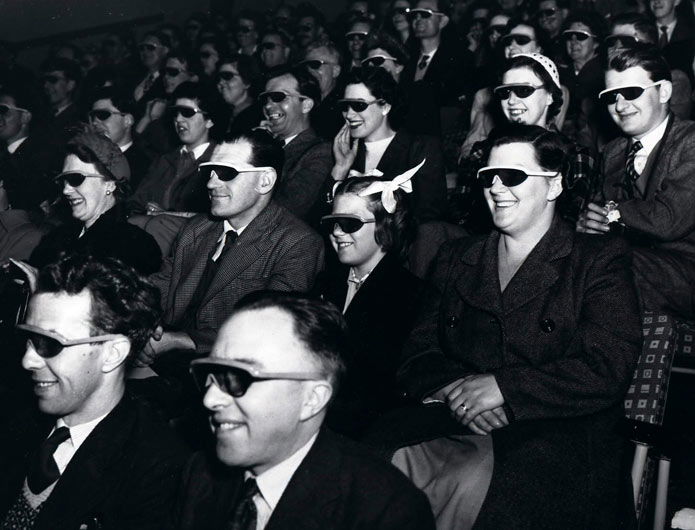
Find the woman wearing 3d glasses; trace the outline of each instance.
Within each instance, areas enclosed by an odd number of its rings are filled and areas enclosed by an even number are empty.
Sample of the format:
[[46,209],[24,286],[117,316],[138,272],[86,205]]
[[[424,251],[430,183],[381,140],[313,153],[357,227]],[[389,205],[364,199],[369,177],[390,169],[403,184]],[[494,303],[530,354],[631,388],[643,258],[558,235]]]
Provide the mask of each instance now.
[[80,251],[100,256],[114,257],[133,267],[142,274],[149,275],[159,270],[161,263],[161,253],[156,242],[149,234],[126,221],[123,199],[128,191],[130,172],[127,161],[119,148],[105,136],[87,126],[68,143],[62,172],[56,177],[56,181],[71,212],[72,219],[44,236],[29,260],[31,265],[15,261],[24,271],[33,285],[37,269],[53,261],[63,252]]
[[403,267],[414,230],[413,222],[405,203],[405,194],[412,191],[411,179],[422,163],[390,181],[375,177],[349,178],[337,184],[334,195],[332,214],[322,217],[321,226],[327,234],[341,264],[337,267],[330,266],[317,283],[321,297],[342,309],[355,344],[354,364],[348,372],[357,376],[346,382],[328,421],[333,429],[353,437],[359,437],[383,412],[397,407],[403,402],[395,379],[401,348],[412,326],[422,291],[422,282]]
[[[562,189],[562,176],[568,166],[564,143],[558,134],[537,126],[514,124],[494,142],[486,166],[477,173],[496,227],[491,235],[452,241],[442,248],[432,276],[437,291],[430,294],[406,345],[399,377],[411,396],[442,413],[442,421],[433,439],[424,431],[419,440],[431,440],[397,450],[393,461],[417,483],[429,472],[438,473],[435,484],[424,488],[433,501],[449,478],[457,485],[463,478],[449,466],[436,467],[457,452],[457,443],[475,440],[479,448],[491,441],[495,461],[486,495],[475,526],[481,529],[520,528],[611,529],[621,527],[620,520],[634,515],[630,499],[621,495],[630,478],[622,472],[623,441],[616,428],[623,413],[623,401],[640,348],[639,312],[629,269],[629,250],[622,240],[583,236],[559,218],[555,208]],[[465,427],[475,436],[446,436]],[[472,456],[483,459],[485,450]]]
[[412,134],[400,128],[398,119],[403,117],[402,106],[403,99],[401,91],[393,77],[385,69],[378,67],[354,68],[348,76],[343,99],[339,103],[345,122],[333,141],[333,152],[336,161],[331,173],[335,181],[340,181],[350,176],[379,175],[398,175],[417,165],[425,158],[425,163],[413,177],[413,195],[409,205],[418,223],[443,219],[446,208],[446,181],[441,143],[433,137]]

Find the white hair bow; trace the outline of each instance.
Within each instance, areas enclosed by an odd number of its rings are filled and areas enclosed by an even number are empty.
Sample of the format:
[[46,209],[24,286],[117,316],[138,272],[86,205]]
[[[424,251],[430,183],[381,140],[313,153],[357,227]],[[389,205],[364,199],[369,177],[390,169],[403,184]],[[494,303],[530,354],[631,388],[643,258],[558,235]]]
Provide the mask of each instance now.
[[396,210],[397,205],[395,197],[395,193],[398,189],[402,190],[406,193],[410,193],[413,191],[411,179],[424,164],[426,161],[426,157],[416,166],[395,177],[391,180],[374,182],[366,188],[358,193],[359,196],[366,196],[378,193],[381,193],[381,201],[384,208],[387,212],[393,214]]

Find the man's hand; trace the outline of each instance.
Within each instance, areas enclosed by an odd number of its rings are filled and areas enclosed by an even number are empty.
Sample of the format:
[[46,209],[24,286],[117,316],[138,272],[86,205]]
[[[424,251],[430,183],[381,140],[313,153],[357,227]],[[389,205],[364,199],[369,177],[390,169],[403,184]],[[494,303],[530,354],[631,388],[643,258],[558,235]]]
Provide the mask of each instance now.
[[[459,383],[450,389],[447,399],[448,405],[455,419],[479,434],[485,434],[494,428],[498,428],[508,423],[504,411],[492,413],[493,410],[501,408],[505,402],[494,376],[489,374],[480,374],[466,377]],[[482,414],[488,412],[491,414]]]
[[579,232],[594,234],[604,234],[610,231],[610,228],[608,218],[608,210],[604,207],[598,205],[594,203],[589,203],[586,210],[581,213],[576,224],[576,230]]
[[159,326],[138,358],[138,366],[148,366],[154,362],[158,357],[165,353],[176,350],[195,350],[195,344],[189,335],[184,332],[162,331]]

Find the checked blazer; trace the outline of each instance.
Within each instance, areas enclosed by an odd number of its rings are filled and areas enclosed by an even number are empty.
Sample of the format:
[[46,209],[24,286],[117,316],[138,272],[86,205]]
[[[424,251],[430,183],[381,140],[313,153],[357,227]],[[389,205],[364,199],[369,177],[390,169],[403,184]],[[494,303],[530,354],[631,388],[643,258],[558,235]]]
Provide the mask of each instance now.
[[223,233],[223,220],[201,215],[193,217],[186,225],[175,242],[170,256],[164,261],[162,270],[149,278],[160,288],[164,314],[163,324],[170,329],[179,329],[188,333],[195,343],[197,353],[209,352],[217,332],[238,300],[247,294],[261,290],[274,290],[306,292],[311,288],[316,276],[323,267],[324,247],[321,237],[283,207],[271,201],[268,205],[244,230],[230,249],[223,255],[216,275],[195,313],[195,324],[182,330],[179,323],[183,320],[205,268],[208,257]]

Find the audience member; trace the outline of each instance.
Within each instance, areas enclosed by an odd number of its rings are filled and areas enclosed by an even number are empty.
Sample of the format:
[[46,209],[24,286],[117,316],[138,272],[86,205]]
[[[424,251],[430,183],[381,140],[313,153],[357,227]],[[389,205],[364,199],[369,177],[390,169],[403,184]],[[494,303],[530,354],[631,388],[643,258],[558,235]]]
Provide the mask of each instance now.
[[285,154],[282,177],[275,186],[274,200],[298,217],[316,227],[320,216],[324,213],[326,188],[329,183],[332,160],[330,143],[316,135],[310,124],[310,112],[320,100],[320,87],[315,78],[303,69],[296,69],[270,78],[266,83],[265,90],[259,97],[270,131],[284,143]]
[[153,411],[126,392],[125,377],[129,367],[157,324],[160,313],[156,288],[118,260],[77,254],[67,256],[43,269],[38,279],[37,290],[30,299],[25,321],[18,327],[26,346],[21,365],[30,373],[40,414],[22,410],[14,421],[1,430],[0,522],[4,528],[29,528],[40,530],[60,528],[121,528],[144,529],[159,528],[171,511],[177,484],[185,459],[185,452],[169,428]]
[[249,131],[259,125],[263,117],[261,106],[256,99],[261,81],[261,74],[257,62],[251,57],[244,55],[236,55],[221,59],[217,75],[217,89],[230,111],[230,117],[229,122],[225,129],[225,137],[232,137]]
[[694,27],[692,23],[677,13],[676,7],[680,4],[680,0],[649,0],[648,4],[658,31],[658,47],[671,68],[680,70],[686,73],[692,83],[694,79],[693,74],[693,60],[695,56],[695,40],[693,36]]
[[205,38],[200,42],[198,57],[200,65],[200,77],[199,82],[212,87],[216,83],[215,76],[219,68],[221,59],[230,55],[228,48],[224,40],[218,37],[213,38]]
[[[200,174],[207,178],[207,187],[211,200],[211,218],[206,215],[196,216],[183,228],[160,272],[152,277],[162,294],[164,332],[158,340],[152,340],[145,352],[145,362],[168,352],[195,351],[197,355],[209,352],[217,332],[237,301],[248,293],[264,289],[295,291],[309,291],[323,265],[323,244],[320,237],[285,209],[271,200],[272,192],[282,173],[283,147],[265,131],[258,129],[217,147],[210,161],[200,167]],[[187,359],[181,358],[185,367]]]
[[347,71],[355,67],[359,67],[364,56],[364,44],[368,36],[372,30],[372,23],[369,19],[363,18],[359,18],[350,24],[345,35],[345,45],[348,56],[344,66]]
[[436,137],[411,134],[398,127],[398,117],[402,115],[402,95],[394,79],[383,68],[363,68],[353,71],[347,79],[344,98],[341,102],[342,110],[346,123],[335,138],[333,145],[335,164],[331,171],[334,181],[344,180],[352,171],[369,175],[385,175],[389,180],[417,165],[424,159],[425,163],[413,177],[413,196],[410,200],[412,211],[419,223],[444,219],[446,212],[446,184],[441,144]]
[[41,65],[43,89],[51,112],[51,116],[48,125],[51,129],[51,133],[47,136],[58,146],[62,148],[68,139],[69,129],[77,124],[80,119],[80,113],[76,104],[77,92],[81,78],[81,72],[78,64],[67,59],[56,58],[47,60]]
[[169,52],[172,51],[168,36],[161,32],[148,32],[138,46],[141,64],[144,69],[145,73],[144,77],[136,84],[133,92],[133,96],[136,102],[146,101],[155,97],[160,97],[163,90],[162,81],[160,75],[160,71]]
[[239,54],[258,57],[259,22],[255,14],[250,11],[244,11],[238,16],[235,31],[236,41],[238,45]]
[[[440,528],[490,528],[617,528],[634,518],[634,504],[621,494],[629,477],[621,465],[625,441],[617,432],[617,423],[624,414],[623,401],[641,345],[640,322],[634,289],[627,267],[629,260],[628,247],[617,239],[608,244],[595,237],[578,235],[555,214],[555,203],[562,190],[562,174],[567,166],[563,142],[557,134],[537,126],[515,124],[495,140],[487,164],[478,174],[496,229],[491,235],[456,240],[443,246],[433,273],[433,289],[406,346],[399,376],[413,398],[430,403],[428,416],[441,412],[441,422],[430,421],[417,442],[397,451],[392,461],[429,495]],[[494,450],[494,466],[489,461]]]
[[384,22],[383,27],[385,31],[390,33],[404,45],[409,41],[410,35],[410,24],[406,16],[410,6],[410,0],[391,0],[389,7],[388,15]]
[[269,293],[244,299],[221,329],[210,356],[192,362],[191,373],[201,391],[215,438],[215,455],[197,454],[186,465],[176,519],[178,529],[233,527],[307,530],[311,528],[348,528],[434,530],[434,525],[430,508],[425,498],[393,467],[322,427],[330,401],[338,389],[345,366],[348,347],[345,321],[334,306],[295,295]]
[[366,57],[362,61],[362,66],[381,67],[388,71],[398,83],[402,72],[409,60],[410,56],[406,48],[397,40],[389,34],[384,32],[377,32],[370,35],[365,45],[366,49]]
[[309,3],[302,3],[297,8],[296,14],[298,19],[297,27],[295,33],[295,38],[296,44],[300,52],[305,50],[311,44],[324,39],[326,35],[326,23],[323,15],[316,7]]
[[312,126],[319,136],[331,141],[343,123],[337,103],[342,96],[342,86],[338,85],[342,70],[341,63],[341,53],[331,42],[311,43],[307,48],[302,65],[318,80],[320,91],[320,102],[316,101],[311,114]]
[[599,97],[624,135],[607,144],[604,153],[602,171],[604,178],[603,187],[576,224],[579,231],[603,235],[615,227],[626,235],[632,244],[632,268],[642,309],[666,311],[687,318],[693,318],[694,307],[692,286],[695,280],[695,218],[690,199],[693,183],[692,174],[695,169],[695,123],[674,117],[668,109],[672,91],[670,67],[655,49],[624,50],[610,60],[606,74],[606,88]]
[[565,43],[562,37],[562,30],[569,13],[568,4],[567,0],[540,0],[537,5],[536,17],[538,26],[543,31],[545,44],[544,54],[557,64],[563,64],[564,60],[567,56]]
[[289,36],[285,31],[279,30],[269,30],[263,35],[260,45],[260,59],[263,66],[266,71],[271,71],[276,68],[281,67],[289,62],[291,50],[291,44]]

